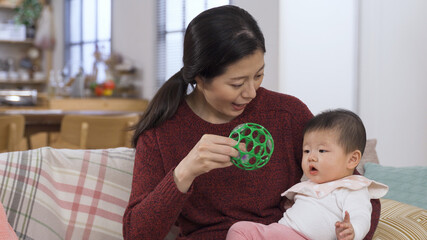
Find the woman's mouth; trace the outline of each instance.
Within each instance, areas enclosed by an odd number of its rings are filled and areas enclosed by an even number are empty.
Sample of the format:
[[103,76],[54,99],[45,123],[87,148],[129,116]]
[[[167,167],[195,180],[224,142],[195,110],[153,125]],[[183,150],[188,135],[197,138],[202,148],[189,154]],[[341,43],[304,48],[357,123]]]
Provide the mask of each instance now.
[[246,106],[248,104],[239,104],[233,103],[232,105],[234,109],[234,110],[239,111],[243,110]]

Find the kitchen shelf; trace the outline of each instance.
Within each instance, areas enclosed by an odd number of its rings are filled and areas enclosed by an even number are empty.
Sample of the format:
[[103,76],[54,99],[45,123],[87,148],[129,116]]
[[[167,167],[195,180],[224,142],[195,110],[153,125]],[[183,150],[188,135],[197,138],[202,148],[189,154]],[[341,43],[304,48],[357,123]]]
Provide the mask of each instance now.
[[0,2],[0,8],[3,9],[10,9],[12,10],[16,8],[18,6],[15,4]]
[[11,44],[33,44],[33,40],[32,39],[28,39],[23,41],[19,41],[7,40],[1,40],[0,38],[0,43]]
[[25,80],[27,81],[19,80],[13,80],[15,81],[7,80],[0,80],[0,83],[3,85],[7,85],[5,84],[12,85],[33,85],[46,84],[47,81],[43,79],[44,80],[37,80],[39,81],[31,80]]
[[[6,61],[13,60],[13,67],[11,71],[18,73],[21,69],[29,69],[20,66],[20,62],[24,57],[28,58],[29,50],[32,48],[37,48],[39,52],[39,56],[37,60],[33,61],[32,64],[37,64],[38,68],[33,71],[45,73],[42,78],[34,74],[35,79],[20,78],[21,76],[17,78],[8,78],[2,74],[2,79],[0,79],[0,89],[32,89],[41,92],[47,91],[48,79],[48,73],[50,72],[52,60],[52,54],[39,48],[34,45],[34,39],[27,39],[23,36],[22,38],[14,38],[22,40],[10,40],[6,37],[0,40],[0,60],[4,62],[0,71],[10,71],[6,65]],[[20,6],[22,2],[21,0],[0,0],[0,19],[11,20],[12,22],[15,14],[15,9]],[[37,0],[43,5],[45,4],[45,0]],[[23,74],[22,77],[26,77]]]

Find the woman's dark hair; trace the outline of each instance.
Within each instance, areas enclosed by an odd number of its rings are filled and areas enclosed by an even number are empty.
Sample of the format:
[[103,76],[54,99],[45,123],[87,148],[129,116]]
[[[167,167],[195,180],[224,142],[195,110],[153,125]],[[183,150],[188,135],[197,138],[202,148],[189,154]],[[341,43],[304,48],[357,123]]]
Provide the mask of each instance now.
[[364,125],[362,121],[358,115],[348,110],[342,109],[337,109],[335,110],[328,110],[320,113],[310,120],[306,125],[303,133],[305,134],[311,132],[319,130],[333,130],[337,132],[338,136],[338,144],[344,149],[347,154],[355,150],[360,150],[363,155],[366,143],[366,131]]
[[184,41],[183,62],[183,66],[180,70],[164,83],[152,99],[138,124],[133,129],[135,130],[132,141],[133,146],[136,147],[139,136],[145,130],[158,126],[174,115],[179,105],[184,99],[187,93],[187,87],[195,85],[195,76],[200,76],[202,80],[208,83],[215,77],[224,73],[229,65],[243,58],[252,54],[257,50],[261,50],[265,53],[265,44],[263,35],[255,19],[246,11],[236,6],[227,5],[210,9],[203,12],[194,18],[189,24],[185,33]]

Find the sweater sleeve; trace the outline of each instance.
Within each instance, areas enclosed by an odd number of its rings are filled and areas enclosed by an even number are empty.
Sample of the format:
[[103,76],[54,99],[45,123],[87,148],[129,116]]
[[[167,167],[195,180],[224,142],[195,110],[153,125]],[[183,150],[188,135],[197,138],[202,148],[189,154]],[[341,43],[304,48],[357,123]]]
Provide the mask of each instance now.
[[140,137],[136,149],[135,160],[133,174],[132,188],[129,203],[123,218],[123,233],[124,239],[164,239],[172,226],[176,221],[181,210],[188,197],[191,193],[191,188],[186,194],[182,193],[178,190],[174,181],[173,173],[174,169],[165,172],[158,143],[156,137],[154,129],[143,132]]
[[371,223],[370,229],[368,233],[365,237],[364,240],[370,240],[372,239],[377,227],[379,221],[381,210],[381,204],[379,199],[371,199],[370,201],[372,206]]

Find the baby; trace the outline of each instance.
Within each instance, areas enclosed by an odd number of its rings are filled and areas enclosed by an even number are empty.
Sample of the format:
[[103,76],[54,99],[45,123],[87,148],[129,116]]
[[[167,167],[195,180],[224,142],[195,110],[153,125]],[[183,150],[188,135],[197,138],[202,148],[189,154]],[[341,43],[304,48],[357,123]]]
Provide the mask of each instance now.
[[308,122],[304,131],[302,166],[304,174],[308,179],[295,185],[281,194],[295,203],[286,210],[279,222],[268,225],[258,223],[243,221],[235,223],[230,229],[227,236],[227,240],[242,239],[363,239],[370,229],[372,207],[370,202],[371,198],[376,199],[386,195],[388,187],[359,175],[353,175],[354,171],[361,159],[366,143],[366,133],[363,123],[357,115],[350,111],[339,109],[321,113]]

